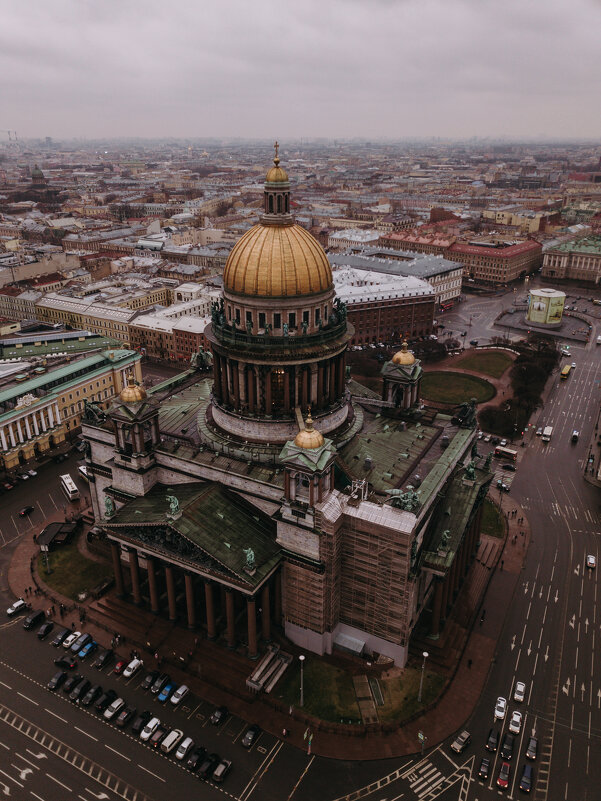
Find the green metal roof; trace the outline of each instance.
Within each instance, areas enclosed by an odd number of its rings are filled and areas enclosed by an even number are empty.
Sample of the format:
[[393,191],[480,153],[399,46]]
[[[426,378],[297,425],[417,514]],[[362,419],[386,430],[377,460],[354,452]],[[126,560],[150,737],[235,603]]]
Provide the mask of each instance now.
[[8,347],[2,347],[0,342],[0,350],[4,359],[17,358],[25,358],[33,356],[38,356],[43,357],[47,355],[53,355],[61,353],[75,354],[88,351],[105,350],[115,347],[119,347],[123,344],[118,340],[107,337],[90,337],[82,341],[76,340],[72,342],[57,342],[40,345],[30,345],[19,347],[14,346]]
[[[214,562],[213,571],[222,572],[225,578],[235,578],[238,584],[245,583],[250,591],[259,586],[280,560],[281,549],[276,543],[276,524],[265,514],[219,484],[210,482],[168,486],[156,484],[147,495],[128,502],[109,519],[101,523],[108,529],[127,529],[130,537],[150,526],[165,526],[175,531],[199,549],[199,562],[206,565],[206,555]],[[179,501],[181,514],[170,518],[167,495],[174,495]],[[247,558],[244,549],[253,549],[256,569],[252,574],[245,569]],[[153,543],[145,542],[144,547],[148,550],[158,550]]]
[[586,254],[601,255],[601,236],[597,235],[586,237],[585,238],[574,240],[561,243],[550,250],[554,251],[573,252]]

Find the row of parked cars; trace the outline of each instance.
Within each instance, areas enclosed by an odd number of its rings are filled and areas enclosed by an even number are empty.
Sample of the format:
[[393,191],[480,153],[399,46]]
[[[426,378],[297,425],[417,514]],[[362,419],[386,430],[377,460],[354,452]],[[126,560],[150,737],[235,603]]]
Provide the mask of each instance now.
[[[500,752],[501,762],[496,782],[498,789],[503,790],[508,788],[511,775],[511,761],[513,757],[516,737],[520,734],[522,727],[522,713],[518,710],[514,710],[511,715],[507,733],[504,736]],[[534,785],[534,771],[531,763],[527,762],[522,765],[522,772],[519,785],[521,792],[530,793]],[[450,746],[457,753],[462,753],[471,742],[471,735],[467,730],[460,733]],[[485,746],[486,750],[493,753],[497,752],[499,744],[499,731],[494,727],[489,730]],[[495,721],[504,721],[507,713],[507,700],[500,695],[495,705],[494,715]],[[480,763],[477,776],[484,781],[488,779],[491,771],[491,757],[482,757]],[[536,760],[538,748],[538,742],[536,737],[530,736],[525,752],[526,759],[530,761]],[[513,700],[519,703],[524,701],[526,693],[526,686],[524,682],[517,681],[514,689]]]
[[[45,641],[53,631],[52,646],[64,649],[64,653],[53,660],[58,669],[49,679],[46,687],[51,691],[63,691],[73,703],[93,709],[107,721],[122,729],[128,727],[140,740],[185,763],[188,769],[204,779],[222,783],[232,767],[232,762],[197,744],[179,728],[173,728],[162,722],[159,717],[147,710],[139,712],[113,689],[105,689],[97,682],[88,678],[78,671],[78,659],[82,662],[95,655],[90,667],[100,670],[115,662],[112,673],[129,679],[142,670],[144,663],[139,657],[129,660],[119,659],[112,649],[103,648],[88,634],[61,627],[55,631],[53,621],[47,620],[42,610],[33,610],[24,620],[23,627],[29,630],[37,627],[37,638]],[[167,673],[152,670],[147,672],[139,686],[163,703],[169,702],[176,708],[190,692],[187,685],[177,685]],[[243,746],[249,748],[255,743],[261,732],[260,726],[250,725],[241,740]],[[220,706],[213,711],[209,721],[217,727],[230,716],[226,706]],[[11,616],[27,609],[28,605],[20,598],[7,612]]]

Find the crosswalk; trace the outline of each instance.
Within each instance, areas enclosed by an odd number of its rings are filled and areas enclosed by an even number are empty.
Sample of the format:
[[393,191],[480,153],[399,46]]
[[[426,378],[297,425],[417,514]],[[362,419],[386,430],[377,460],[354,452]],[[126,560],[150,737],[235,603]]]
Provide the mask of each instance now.
[[564,518],[572,518],[575,520],[582,520],[592,524],[599,525],[600,521],[599,515],[590,509],[568,504],[560,504],[556,502],[533,502],[530,500],[524,500],[521,504],[522,509],[526,512],[533,510],[539,511],[552,516]]
[[420,798],[425,791],[431,792],[434,789],[446,778],[436,766],[427,761],[418,768],[407,775],[406,777],[412,791]]

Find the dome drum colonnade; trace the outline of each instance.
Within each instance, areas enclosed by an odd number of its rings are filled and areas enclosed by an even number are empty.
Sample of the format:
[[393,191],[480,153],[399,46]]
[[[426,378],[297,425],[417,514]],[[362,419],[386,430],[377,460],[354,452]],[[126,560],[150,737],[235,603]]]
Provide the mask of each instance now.
[[[335,297],[331,268],[323,249],[309,233],[295,223],[289,212],[289,181],[276,156],[265,181],[264,212],[259,223],[247,232],[234,247],[224,270],[223,301],[212,308],[212,324],[205,330],[214,356],[214,381],[212,401],[212,420],[231,434],[249,439],[282,442],[295,435],[297,408],[304,414],[311,408],[322,431],[331,431],[343,424],[348,414],[345,383],[347,344],[354,334],[346,321],[346,309]],[[290,422],[280,427],[258,425],[258,418]],[[254,419],[255,427],[247,432],[240,424],[240,416]]]

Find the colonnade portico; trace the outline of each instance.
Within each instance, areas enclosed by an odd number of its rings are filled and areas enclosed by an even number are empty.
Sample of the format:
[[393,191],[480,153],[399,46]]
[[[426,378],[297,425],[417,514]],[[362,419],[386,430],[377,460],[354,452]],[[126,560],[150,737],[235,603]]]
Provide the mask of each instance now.
[[62,422],[57,400],[50,405],[42,406],[36,405],[35,409],[23,404],[23,414],[15,417],[14,411],[11,420],[0,424],[0,444],[4,452],[25,444],[45,434],[60,426]]
[[[252,595],[176,565],[166,563],[158,557],[138,550],[134,547],[124,546],[123,550],[127,552],[129,565],[129,584],[133,603],[143,607],[148,602],[144,596],[143,583],[147,591],[150,610],[157,615],[166,614],[171,622],[177,621],[180,603],[178,595],[178,581],[183,574],[183,595],[185,603],[185,622],[189,630],[204,628],[208,639],[216,640],[220,627],[228,648],[234,649],[237,643],[236,624],[245,604],[248,656],[253,659],[258,656],[257,614],[261,616],[260,631],[262,639],[267,642],[271,640],[272,602],[271,586],[273,589],[273,619],[278,625],[281,620],[281,611],[277,605],[281,600],[280,576],[278,571]],[[125,566],[121,558],[122,548],[119,542],[112,540],[111,547],[113,568],[117,597],[126,598]],[[143,581],[144,570],[139,562],[145,560],[147,582]],[[224,603],[218,593],[217,588],[223,591]]]
[[291,415],[298,405],[305,411],[309,406],[315,410],[327,407],[343,396],[345,391],[345,353],[335,357],[300,365],[275,365],[244,362],[214,352],[214,372],[215,380],[213,394],[217,403],[254,414]]

